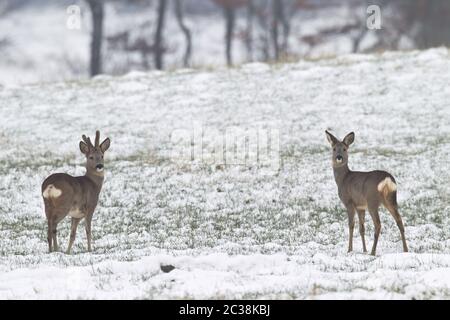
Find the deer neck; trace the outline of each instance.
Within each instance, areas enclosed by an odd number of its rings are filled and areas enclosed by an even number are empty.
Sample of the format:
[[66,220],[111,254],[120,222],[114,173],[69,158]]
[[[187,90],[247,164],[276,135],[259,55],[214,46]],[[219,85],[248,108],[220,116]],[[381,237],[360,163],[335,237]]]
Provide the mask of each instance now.
[[98,192],[101,190],[104,179],[104,174],[103,172],[99,173],[97,171],[87,170],[86,174],[84,175],[88,178],[92,181],[93,181],[97,188]]
[[344,165],[339,167],[333,167],[333,170],[336,183],[339,189],[343,184],[343,182],[346,176],[351,172],[347,164]]

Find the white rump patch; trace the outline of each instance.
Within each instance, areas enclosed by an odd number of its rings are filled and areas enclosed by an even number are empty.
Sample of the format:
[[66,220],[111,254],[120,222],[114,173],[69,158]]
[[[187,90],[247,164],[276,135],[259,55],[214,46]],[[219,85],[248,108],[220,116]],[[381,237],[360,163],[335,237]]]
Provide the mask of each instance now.
[[378,184],[377,188],[379,192],[382,192],[385,187],[391,192],[398,190],[396,185],[392,180],[390,177],[386,177],[385,179]]
[[60,195],[61,197],[62,192],[60,189],[56,188],[53,184],[49,184],[44,191],[42,195],[43,195],[43,197],[48,199],[49,198],[58,198]]
[[78,209],[73,208],[69,211],[68,215],[74,218],[83,218],[84,216],[83,212],[82,212]]

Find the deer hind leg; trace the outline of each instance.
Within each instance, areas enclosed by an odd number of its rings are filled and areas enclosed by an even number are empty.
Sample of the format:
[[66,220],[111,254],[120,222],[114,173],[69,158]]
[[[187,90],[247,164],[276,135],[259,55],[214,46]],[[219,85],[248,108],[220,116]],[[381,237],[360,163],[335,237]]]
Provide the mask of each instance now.
[[56,232],[56,230],[57,222],[53,213],[54,208],[53,208],[51,203],[44,198],[45,213],[47,218],[47,223],[48,227],[47,232],[47,238],[49,249],[49,253],[54,252],[52,251],[57,251]]
[[47,237],[49,249],[49,253],[53,252],[52,251],[52,232],[53,228],[52,223],[50,219],[48,219],[48,228]]
[[353,206],[354,205],[347,205],[348,220],[349,230],[349,237],[348,252],[351,252],[353,249],[353,234],[355,222],[354,220],[355,214],[355,210]]
[[405,232],[404,227],[401,216],[400,215],[398,211],[397,206],[395,203],[393,203],[386,201],[384,204],[386,208],[391,214],[396,222],[397,225],[400,231],[403,247],[403,251],[408,253],[408,249],[405,237]]
[[378,208],[377,206],[369,206],[369,212],[372,218],[374,225],[375,232],[374,233],[374,240],[371,252],[371,255],[375,256],[376,252],[377,242],[378,242],[379,236],[381,229],[381,224],[379,215]]
[[361,210],[359,209],[357,210],[358,216],[359,226],[359,230],[362,241],[363,250],[366,254],[367,250],[365,240],[365,225],[364,227],[365,219],[365,210]]
[[48,207],[46,202],[46,212],[48,223],[48,236],[49,252],[54,252],[59,250],[57,238],[57,225],[66,215],[67,210],[64,207],[60,208],[55,208],[55,206]]
[[78,225],[81,220],[80,218],[72,218],[71,223],[71,230],[69,244],[67,249],[66,254],[70,254],[71,250],[72,247],[76,236],[76,232]]
[[57,223],[56,219],[52,219],[51,222],[51,235],[53,247],[53,250],[54,252],[59,250],[57,239]]

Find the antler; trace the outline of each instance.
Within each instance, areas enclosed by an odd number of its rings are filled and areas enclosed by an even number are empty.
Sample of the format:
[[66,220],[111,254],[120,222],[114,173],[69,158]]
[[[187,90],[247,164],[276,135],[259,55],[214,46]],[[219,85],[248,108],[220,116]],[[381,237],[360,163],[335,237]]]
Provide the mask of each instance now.
[[98,148],[99,146],[100,134],[99,130],[96,131],[95,144],[95,148]]
[[83,133],[82,137],[83,141],[88,145],[89,149],[94,149],[94,146],[93,146],[89,137],[86,137]]

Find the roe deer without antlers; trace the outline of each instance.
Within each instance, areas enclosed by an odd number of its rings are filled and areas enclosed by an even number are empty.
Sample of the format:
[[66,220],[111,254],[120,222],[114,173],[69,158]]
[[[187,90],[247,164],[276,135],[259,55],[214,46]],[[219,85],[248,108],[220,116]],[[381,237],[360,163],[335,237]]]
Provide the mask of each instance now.
[[86,219],[86,230],[88,249],[89,253],[91,250],[91,225],[92,217],[98,201],[99,195],[104,179],[104,154],[110,145],[110,140],[108,137],[99,145],[100,131],[96,131],[95,145],[92,145],[90,138],[83,135],[79,145],[81,151],[86,157],[86,175],[74,177],[64,173],[58,173],[50,175],[43,183],[41,189],[45,207],[45,211],[48,222],[48,238],[49,252],[58,251],[57,236],[57,225],[62,219],[68,215],[72,217],[70,239],[66,254],[70,254],[71,248],[75,239],[77,227],[80,221],[84,218]]
[[367,252],[364,235],[365,231],[364,225],[365,211],[367,208],[374,223],[375,230],[374,241],[372,248],[371,254],[375,255],[378,240],[381,228],[381,224],[378,210],[381,204],[392,214],[400,231],[404,252],[408,251],[404,233],[404,226],[398,210],[396,195],[397,186],[394,177],[387,172],[378,170],[374,171],[366,172],[351,171],[348,166],[348,148],[354,142],[354,132],[349,133],[341,142],[329,132],[325,130],[327,138],[333,149],[332,158],[332,163],[336,185],[337,183],[339,197],[346,208],[348,213],[349,235],[348,253],[353,250],[353,235],[355,210],[358,214],[359,228],[363,246],[363,251]]

